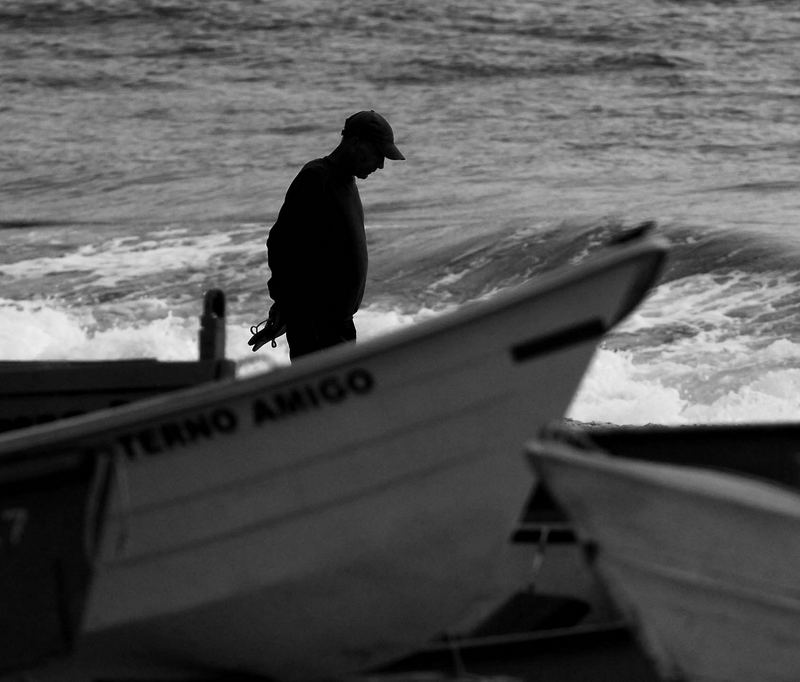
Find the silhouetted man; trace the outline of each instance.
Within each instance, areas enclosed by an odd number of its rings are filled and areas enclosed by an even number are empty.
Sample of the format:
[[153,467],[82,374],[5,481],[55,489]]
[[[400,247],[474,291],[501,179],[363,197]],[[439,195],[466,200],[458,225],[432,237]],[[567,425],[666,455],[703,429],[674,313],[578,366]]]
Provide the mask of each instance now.
[[395,145],[393,132],[388,122],[374,111],[360,111],[346,120],[339,145],[327,156],[311,161],[304,166],[289,187],[277,220],[271,229],[267,238],[268,259],[271,275],[267,285],[273,302],[267,326],[250,340],[254,350],[282,333],[284,325],[292,359],[357,338],[352,317],[360,306],[364,292],[368,264],[363,209],[354,177],[362,179],[384,166],[384,159],[401,160],[405,158]]

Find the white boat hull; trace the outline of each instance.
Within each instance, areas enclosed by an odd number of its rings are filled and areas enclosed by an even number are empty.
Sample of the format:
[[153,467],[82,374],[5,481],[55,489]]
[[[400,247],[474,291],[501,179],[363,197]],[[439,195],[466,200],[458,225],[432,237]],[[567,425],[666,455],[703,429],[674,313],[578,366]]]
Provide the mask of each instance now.
[[0,451],[87,448],[114,461],[116,472],[95,578],[86,613],[82,656],[88,661],[163,661],[175,667],[236,670],[282,679],[314,679],[359,671],[405,654],[446,629],[477,619],[509,594],[502,556],[531,484],[519,451],[530,430],[564,415],[601,335],[638,303],[657,275],[664,251],[660,244],[645,242],[618,249],[594,262],[543,278],[538,284],[372,342],[333,349],[267,375],[191,389],[147,402],[0,439]]
[[582,539],[597,547],[593,561],[614,595],[639,628],[645,644],[667,679],[788,682],[797,679],[800,661],[800,495],[792,489],[742,476],[693,468],[610,458],[596,451],[583,451],[560,442],[544,441],[531,444],[533,466],[575,524]]

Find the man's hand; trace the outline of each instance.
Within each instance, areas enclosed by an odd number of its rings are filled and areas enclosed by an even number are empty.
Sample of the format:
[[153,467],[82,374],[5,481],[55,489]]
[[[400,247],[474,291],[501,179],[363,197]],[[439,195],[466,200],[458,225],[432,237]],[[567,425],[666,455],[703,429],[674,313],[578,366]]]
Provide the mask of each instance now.
[[270,309],[267,320],[263,321],[264,327],[259,330],[260,323],[251,328],[252,336],[248,342],[254,352],[267,343],[271,342],[273,348],[277,346],[276,339],[286,332],[286,325],[283,319],[280,309],[275,302]]

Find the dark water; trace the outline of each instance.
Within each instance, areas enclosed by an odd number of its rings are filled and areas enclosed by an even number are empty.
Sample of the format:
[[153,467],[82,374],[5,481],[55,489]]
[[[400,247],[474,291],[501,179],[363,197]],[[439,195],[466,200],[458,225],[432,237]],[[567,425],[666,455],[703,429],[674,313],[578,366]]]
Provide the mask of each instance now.
[[6,0],[0,4],[0,124],[5,134],[0,169],[0,321],[0,350],[5,358],[158,356],[164,358],[193,358],[200,297],[209,286],[221,286],[229,296],[229,353],[247,373],[285,361],[285,349],[253,357],[245,343],[249,325],[262,318],[267,306],[264,239],[293,175],[306,160],[331,151],[347,114],[372,107],[389,117],[406,159],[361,182],[372,260],[365,307],[356,319],[362,339],[528,279],[546,269],[578,260],[622,229],[653,218],[674,246],[670,269],[651,299],[605,343],[572,409],[572,417],[624,423],[797,418],[800,359],[797,292],[800,82],[795,49],[800,10],[794,2],[568,0],[564,2],[313,2],[162,0]]

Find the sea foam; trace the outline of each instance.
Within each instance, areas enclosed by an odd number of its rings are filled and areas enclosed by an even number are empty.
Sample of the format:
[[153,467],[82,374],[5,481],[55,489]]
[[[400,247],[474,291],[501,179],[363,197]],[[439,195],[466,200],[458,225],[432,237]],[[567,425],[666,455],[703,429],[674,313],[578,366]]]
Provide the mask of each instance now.
[[198,352],[197,325],[195,321],[179,318],[167,313],[165,317],[135,323],[124,323],[100,329],[92,312],[87,309],[64,309],[54,302],[42,301],[14,302],[0,299],[0,317],[3,322],[0,332],[0,358],[7,360],[99,360],[148,357],[163,360],[195,360]]
[[[743,337],[727,339],[723,344],[714,333],[700,333],[687,338],[670,339],[656,346],[620,348],[618,341],[635,329],[640,334],[655,314],[653,308],[661,308],[661,323],[670,316],[656,297],[605,339],[595,356],[566,415],[577,420],[621,424],[672,424],[796,420],[800,412],[800,344],[780,337],[767,344]],[[48,300],[19,302],[0,299],[0,357],[6,360],[96,360],[150,357],[162,360],[192,360],[198,358],[198,317],[178,317],[154,300],[148,309],[149,315],[122,317],[112,324],[96,319],[97,311],[87,307],[64,308],[62,301]],[[285,336],[280,338],[275,349],[267,345],[254,354],[246,343],[251,333],[248,326],[234,318],[226,321],[226,355],[237,363],[237,376],[247,376],[290,364]],[[440,310],[423,309],[410,313],[384,307],[365,307],[355,318],[361,342],[441,314]],[[677,315],[668,322],[679,324]]]

